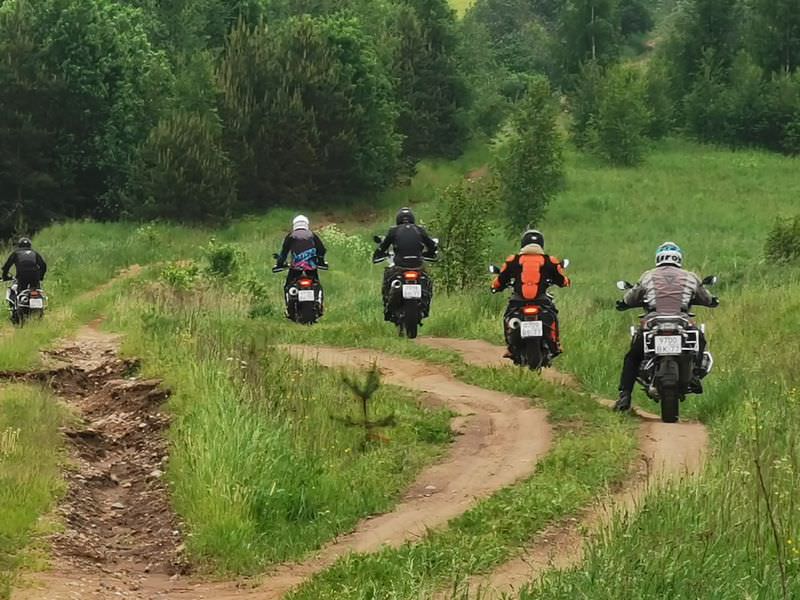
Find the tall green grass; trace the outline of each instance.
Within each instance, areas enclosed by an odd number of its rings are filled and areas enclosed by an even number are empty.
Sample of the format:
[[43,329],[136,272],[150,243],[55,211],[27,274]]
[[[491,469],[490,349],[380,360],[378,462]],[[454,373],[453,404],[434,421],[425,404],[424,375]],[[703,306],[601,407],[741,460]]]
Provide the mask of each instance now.
[[24,564],[30,564],[32,556],[24,550],[34,534],[40,529],[39,516],[50,508],[63,486],[59,471],[59,463],[61,459],[59,427],[65,422],[65,410],[56,403],[50,394],[37,387],[14,385],[0,389],[0,599],[9,598],[18,568]]

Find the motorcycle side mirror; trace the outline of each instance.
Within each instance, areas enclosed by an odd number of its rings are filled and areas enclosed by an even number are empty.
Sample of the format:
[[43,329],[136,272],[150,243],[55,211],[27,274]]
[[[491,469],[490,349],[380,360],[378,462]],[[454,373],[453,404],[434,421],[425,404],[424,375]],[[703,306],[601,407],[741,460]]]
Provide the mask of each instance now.
[[707,276],[702,281],[703,285],[710,287],[716,285],[718,281],[718,277],[716,276]]
[[373,235],[373,240],[376,244],[380,244],[383,242],[383,238],[381,236],[375,235],[374,237]]
[[495,274],[495,275],[500,273],[500,269],[496,266],[494,265],[490,265],[488,269],[489,273],[491,274]]
[[570,260],[567,258],[566,258],[562,260],[562,265],[564,269],[568,268],[570,264]]
[[633,285],[626,281],[621,280],[616,283],[617,288],[621,291],[625,291],[633,288]]

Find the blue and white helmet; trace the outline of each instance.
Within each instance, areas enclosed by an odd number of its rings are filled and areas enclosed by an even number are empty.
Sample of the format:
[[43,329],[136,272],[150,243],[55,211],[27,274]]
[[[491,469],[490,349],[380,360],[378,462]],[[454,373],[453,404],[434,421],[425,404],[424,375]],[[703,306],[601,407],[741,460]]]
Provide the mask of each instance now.
[[657,249],[655,260],[657,267],[664,266],[673,266],[682,267],[683,261],[683,254],[681,248],[673,242],[665,242]]

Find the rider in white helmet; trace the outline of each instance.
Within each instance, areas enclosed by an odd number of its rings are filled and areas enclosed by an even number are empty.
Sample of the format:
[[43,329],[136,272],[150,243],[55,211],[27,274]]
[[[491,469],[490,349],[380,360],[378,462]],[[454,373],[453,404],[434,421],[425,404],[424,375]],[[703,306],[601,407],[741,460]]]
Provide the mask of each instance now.
[[[656,268],[645,272],[640,279],[639,283],[627,292],[622,300],[617,303],[617,310],[640,307],[650,314],[679,315],[687,315],[691,305],[714,307],[719,305],[718,299],[710,294],[697,274],[683,269],[683,254],[679,246],[672,242],[664,242],[657,250],[655,260]],[[631,397],[640,366],[645,357],[641,330],[633,337],[631,347],[624,360],[619,389],[619,398],[614,408],[618,411],[628,411],[631,406]],[[701,346],[699,356],[702,357],[705,349],[705,339],[701,332],[700,339]],[[700,388],[699,378],[693,383]]]
[[[305,215],[297,215],[292,221],[292,230],[285,238],[280,252],[276,261],[276,267],[282,268],[288,266],[289,270],[285,286],[287,290],[291,284],[304,273],[315,280],[319,278],[317,268],[320,266],[327,267],[325,260],[326,249],[321,239],[310,228],[310,221]],[[287,265],[288,256],[291,255],[291,262]]]

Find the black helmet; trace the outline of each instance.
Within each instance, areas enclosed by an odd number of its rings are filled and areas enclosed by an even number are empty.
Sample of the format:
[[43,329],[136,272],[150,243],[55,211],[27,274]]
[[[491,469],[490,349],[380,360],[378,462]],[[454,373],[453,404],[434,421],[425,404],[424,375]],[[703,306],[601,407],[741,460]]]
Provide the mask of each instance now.
[[545,245],[545,240],[543,235],[540,231],[533,229],[529,229],[524,233],[522,238],[521,247],[524,247],[533,244],[538,244],[543,250]]
[[32,247],[32,243],[30,239],[26,237],[22,237],[18,240],[17,244],[17,248],[30,248]]
[[404,207],[399,210],[396,217],[396,225],[407,224],[415,224],[415,217],[410,208]]

